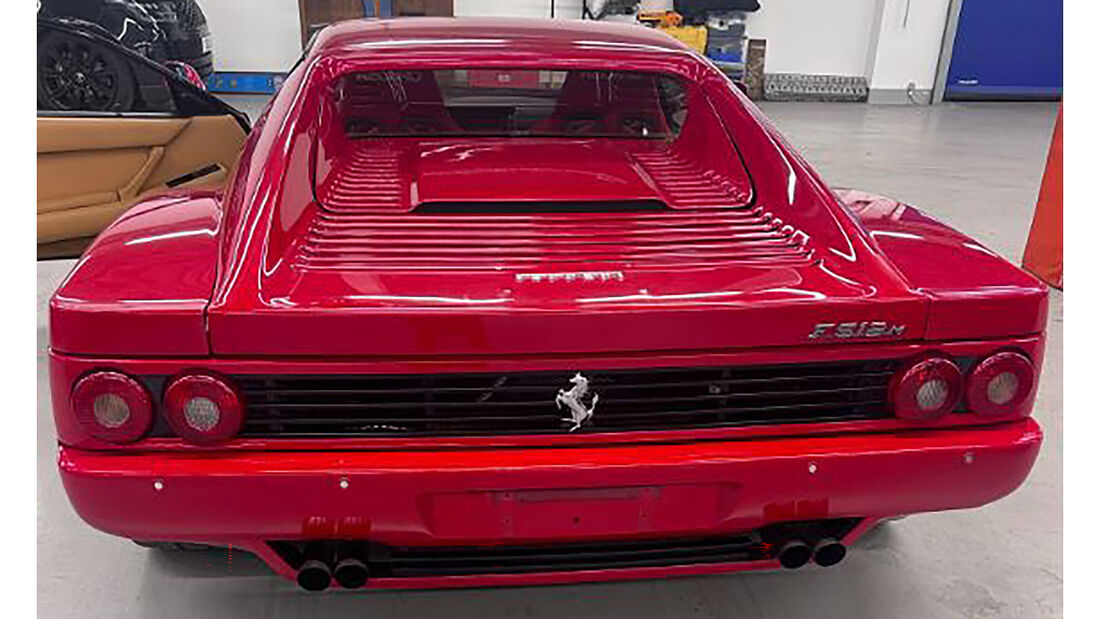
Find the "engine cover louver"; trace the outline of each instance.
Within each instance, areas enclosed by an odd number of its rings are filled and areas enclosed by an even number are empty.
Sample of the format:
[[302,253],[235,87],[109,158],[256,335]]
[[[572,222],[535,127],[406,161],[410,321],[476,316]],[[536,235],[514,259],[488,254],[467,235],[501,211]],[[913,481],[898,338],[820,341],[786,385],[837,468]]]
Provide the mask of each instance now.
[[444,212],[429,203],[423,209],[410,207],[406,189],[402,186],[397,154],[391,149],[363,148],[338,169],[320,195],[323,206],[318,209],[293,264],[302,269],[393,271],[427,270],[514,271],[574,264],[615,264],[641,268],[713,267],[734,264],[802,264],[812,255],[807,235],[758,206],[722,206],[742,199],[734,185],[666,151],[635,154],[634,158],[659,187],[672,208],[640,208],[654,201],[616,202],[603,209],[592,203],[573,209],[558,203],[551,208],[532,203],[531,213],[511,202],[506,209],[487,201],[482,208],[466,202],[452,212]]
[[739,186],[710,169],[702,167],[697,164],[666,150],[647,153],[635,153],[633,157],[645,171],[669,197],[671,201],[679,205],[695,207],[720,207],[724,205],[745,203],[749,197]]
[[572,214],[380,215],[347,210],[319,212],[294,263],[304,269],[369,270],[378,272],[416,270],[524,270],[556,265],[615,263],[640,268],[725,266],[731,264],[803,264],[811,258],[806,236],[761,209],[717,212],[709,208],[705,211],[685,210],[663,213],[586,213],[582,218]]

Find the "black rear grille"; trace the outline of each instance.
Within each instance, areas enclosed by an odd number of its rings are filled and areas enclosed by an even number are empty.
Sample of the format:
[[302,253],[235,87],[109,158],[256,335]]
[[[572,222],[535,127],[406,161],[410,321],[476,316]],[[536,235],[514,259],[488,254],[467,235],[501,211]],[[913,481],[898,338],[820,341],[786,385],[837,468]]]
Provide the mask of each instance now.
[[[554,401],[559,389],[568,389],[573,372],[545,371],[499,374],[345,375],[296,375],[234,376],[246,399],[247,419],[242,435],[257,437],[454,435],[484,435],[558,433],[569,431],[573,424],[562,420],[569,412],[559,409]],[[578,432],[615,432],[837,421],[886,417],[887,386],[897,362],[891,360],[813,364],[735,367],[631,369],[584,372],[591,390],[600,397],[593,416]]]
[[[680,566],[765,560],[774,557],[779,544],[792,537],[811,540],[827,537],[842,539],[858,525],[859,518],[836,519],[772,525],[755,531],[717,536],[514,545],[396,547],[351,540],[334,542],[366,560],[372,578],[402,578],[483,575]],[[323,557],[331,552],[330,548],[308,547],[305,541],[271,541],[270,546],[294,569],[298,569],[309,551]]]
[[747,534],[722,537],[606,543],[518,546],[391,548],[376,552],[369,563],[379,576],[385,574],[390,577],[452,576],[652,567],[752,561],[766,558],[764,548],[758,535]]

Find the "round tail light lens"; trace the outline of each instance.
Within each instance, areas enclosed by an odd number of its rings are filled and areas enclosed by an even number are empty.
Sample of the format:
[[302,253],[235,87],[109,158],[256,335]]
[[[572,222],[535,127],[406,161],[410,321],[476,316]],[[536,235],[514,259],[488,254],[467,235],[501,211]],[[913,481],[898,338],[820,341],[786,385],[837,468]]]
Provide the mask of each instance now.
[[895,415],[899,418],[916,421],[929,421],[939,418],[956,407],[962,397],[963,381],[960,370],[951,360],[941,357],[932,357],[919,360],[904,367],[896,374],[890,388],[890,403]]
[[981,415],[989,417],[1019,415],[1023,413],[1030,398],[1034,385],[1034,366],[1028,358],[1021,353],[1005,351],[996,353],[987,357],[972,368],[968,376],[966,394],[968,408]]
[[165,415],[169,424],[177,435],[191,443],[206,445],[223,442],[235,436],[243,426],[243,408],[237,391],[225,379],[205,374],[188,374],[174,380],[165,391]]
[[130,443],[138,440],[148,432],[153,420],[152,399],[143,385],[133,378],[120,372],[110,371],[97,371],[84,376],[74,385],[71,395],[71,406],[80,424],[93,436],[102,440],[115,443]]

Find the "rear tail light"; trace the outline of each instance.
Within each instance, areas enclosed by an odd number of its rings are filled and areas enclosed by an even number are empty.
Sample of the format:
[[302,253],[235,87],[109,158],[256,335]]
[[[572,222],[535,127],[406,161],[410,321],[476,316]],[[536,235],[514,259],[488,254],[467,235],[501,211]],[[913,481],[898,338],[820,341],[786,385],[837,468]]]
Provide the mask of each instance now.
[[130,443],[138,440],[148,432],[153,420],[152,398],[142,384],[128,375],[113,371],[96,371],[83,377],[74,385],[71,395],[71,406],[79,422],[92,436],[112,443]]
[[1005,351],[992,354],[973,367],[967,378],[966,398],[968,407],[979,415],[990,417],[1021,415],[1025,413],[1032,394],[1035,379],[1034,366],[1028,358],[1021,353]]
[[202,445],[216,444],[230,439],[239,432],[243,424],[243,409],[239,394],[228,381],[216,376],[205,374],[189,374],[180,377],[171,382],[165,391],[164,402],[167,421],[177,435],[189,442]]
[[943,357],[931,357],[918,360],[905,366],[895,375],[890,388],[890,403],[896,417],[916,421],[930,421],[941,417],[956,407],[961,399],[963,388],[962,374],[953,361]]

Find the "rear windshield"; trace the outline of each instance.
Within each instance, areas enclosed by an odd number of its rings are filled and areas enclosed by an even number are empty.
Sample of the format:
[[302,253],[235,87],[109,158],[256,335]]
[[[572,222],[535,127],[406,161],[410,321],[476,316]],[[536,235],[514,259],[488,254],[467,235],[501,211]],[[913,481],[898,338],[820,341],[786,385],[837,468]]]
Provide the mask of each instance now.
[[358,72],[341,77],[336,84],[334,94],[337,111],[348,137],[437,136],[548,136],[668,139],[677,137],[687,115],[685,89],[678,78],[654,73],[586,70],[473,69]]

